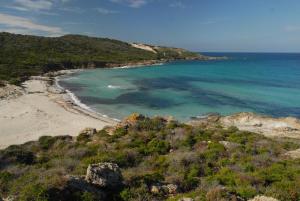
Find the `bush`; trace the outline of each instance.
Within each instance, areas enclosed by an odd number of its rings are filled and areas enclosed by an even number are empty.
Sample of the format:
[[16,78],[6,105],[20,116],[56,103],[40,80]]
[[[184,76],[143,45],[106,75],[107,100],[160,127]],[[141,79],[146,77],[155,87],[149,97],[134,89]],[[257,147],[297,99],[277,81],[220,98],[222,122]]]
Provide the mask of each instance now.
[[34,185],[29,184],[29,185],[23,187],[19,193],[18,200],[21,201],[48,201],[49,196],[47,190],[47,188],[40,184],[32,184]]
[[47,150],[55,143],[55,138],[54,138],[50,136],[43,136],[41,137],[40,137],[38,141],[39,143],[39,145],[42,149]]
[[13,179],[13,175],[11,173],[4,171],[2,172],[0,172],[0,197],[8,192],[9,188],[9,186],[8,185],[10,180]]
[[163,140],[154,139],[150,141],[147,145],[146,150],[144,150],[146,154],[150,154],[154,153],[163,154],[167,153],[169,151],[170,147],[169,143]]
[[16,146],[14,145],[9,147],[4,151],[3,158],[4,159],[7,161],[14,163],[18,163],[25,164],[29,165],[34,163],[35,161],[35,156],[33,152],[29,151],[28,151],[20,146]]

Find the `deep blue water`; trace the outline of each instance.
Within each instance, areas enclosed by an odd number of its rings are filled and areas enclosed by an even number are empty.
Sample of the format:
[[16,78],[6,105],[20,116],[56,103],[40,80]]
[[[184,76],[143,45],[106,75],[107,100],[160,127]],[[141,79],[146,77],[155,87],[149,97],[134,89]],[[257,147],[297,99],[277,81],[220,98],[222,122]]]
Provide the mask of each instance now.
[[64,87],[72,91],[84,104],[101,113],[119,119],[128,115],[133,112],[137,112],[152,116],[157,115],[170,115],[181,120],[187,120],[192,116],[198,116],[213,112],[224,114],[230,114],[238,112],[248,111],[275,116],[289,116],[300,117],[300,54],[258,53],[205,53],[214,56],[228,56],[229,60],[213,61],[179,61],[156,66],[122,69],[102,69],[88,70],[63,78],[59,83]]

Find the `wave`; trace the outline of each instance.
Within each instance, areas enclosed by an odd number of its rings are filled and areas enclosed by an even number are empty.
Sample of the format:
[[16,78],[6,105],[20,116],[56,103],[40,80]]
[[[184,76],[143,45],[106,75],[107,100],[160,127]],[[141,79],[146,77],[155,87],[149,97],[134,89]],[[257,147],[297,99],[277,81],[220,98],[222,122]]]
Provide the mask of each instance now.
[[123,87],[116,85],[108,85],[107,88],[114,89],[121,89]]
[[121,120],[116,118],[112,118],[107,115],[103,114],[100,113],[94,110],[90,107],[80,101],[80,100],[74,93],[69,90],[62,87],[59,83],[59,78],[57,78],[56,77],[55,82],[56,87],[60,89],[61,90],[65,91],[70,98],[71,100],[75,105],[88,112],[90,112],[100,116],[106,118],[116,121],[120,122]]
[[150,67],[157,66],[161,66],[165,64],[166,63],[156,63],[154,64],[147,64],[149,65],[143,64],[129,65],[128,65],[117,67],[109,68],[112,69],[125,69],[134,68],[143,67],[147,67],[152,66]]

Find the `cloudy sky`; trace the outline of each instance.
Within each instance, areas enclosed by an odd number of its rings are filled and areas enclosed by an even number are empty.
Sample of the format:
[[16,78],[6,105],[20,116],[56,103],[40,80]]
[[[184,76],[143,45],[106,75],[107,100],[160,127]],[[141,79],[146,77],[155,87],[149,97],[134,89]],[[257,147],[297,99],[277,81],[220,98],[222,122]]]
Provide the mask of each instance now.
[[16,33],[49,36],[53,37],[68,34],[81,34],[93,36],[114,38],[132,42],[140,42],[181,47],[199,51],[249,51],[254,52],[258,51],[271,52],[300,52],[300,0],[0,0],[0,31]]

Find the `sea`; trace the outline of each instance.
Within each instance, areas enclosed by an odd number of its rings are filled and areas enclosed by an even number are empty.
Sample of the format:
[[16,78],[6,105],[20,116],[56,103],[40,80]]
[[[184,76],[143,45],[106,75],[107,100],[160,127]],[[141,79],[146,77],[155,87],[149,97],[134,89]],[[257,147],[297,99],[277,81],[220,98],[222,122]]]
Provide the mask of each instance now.
[[277,117],[291,116],[300,118],[300,53],[202,53],[211,56],[227,56],[227,60],[207,61],[177,61],[149,66],[138,67],[105,69],[101,68],[82,71],[61,77],[58,81],[59,85],[71,92],[78,103],[98,113],[111,118],[121,119],[135,112],[150,116],[171,116],[180,121],[187,121],[195,117],[202,117],[211,113],[218,113],[222,115],[228,115],[240,112],[250,112]]

